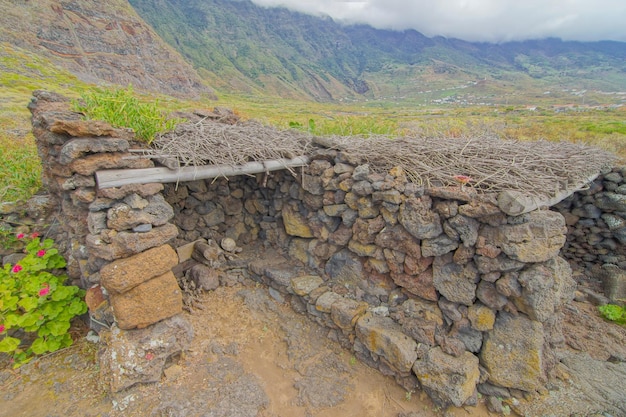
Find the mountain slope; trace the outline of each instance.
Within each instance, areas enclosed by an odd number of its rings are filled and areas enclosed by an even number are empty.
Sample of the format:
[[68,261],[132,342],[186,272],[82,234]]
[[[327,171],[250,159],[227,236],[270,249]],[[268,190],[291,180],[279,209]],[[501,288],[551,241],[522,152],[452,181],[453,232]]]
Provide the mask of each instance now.
[[364,25],[343,26],[328,18],[311,16],[279,8],[262,8],[246,0],[128,0],[138,13],[171,45],[190,61],[202,76],[219,88],[243,91],[256,91],[284,96],[303,96],[320,100],[364,97],[377,98],[394,95],[413,96],[425,90],[446,89],[462,85],[473,85],[481,81],[482,90],[496,91],[516,85],[541,92],[549,85],[557,85],[563,88],[587,88],[611,91],[626,89],[626,43],[612,42],[563,42],[557,39],[499,44],[472,43],[454,39],[428,38],[413,30],[398,32],[374,29]]
[[193,68],[179,56],[175,49],[166,44],[137,14],[126,0],[111,0],[104,2],[81,0],[62,1],[56,0],[0,0],[0,41],[43,55],[56,64],[68,69],[84,81],[97,83],[104,81],[121,85],[133,84],[136,88],[176,95],[196,96],[201,94],[214,97],[213,92],[197,74]]
[[330,56],[334,55],[338,36],[344,36],[344,43],[349,42],[334,22],[290,12],[285,9],[266,9],[257,7],[250,2],[178,0],[132,0],[131,4],[148,23],[152,25],[165,41],[177,49],[194,64],[201,74],[209,79],[215,86],[252,92],[259,91],[286,96],[299,97],[311,96],[318,99],[330,99],[339,94],[351,94],[350,83],[354,84],[356,56],[351,53],[343,54],[344,63],[337,59],[327,60]]

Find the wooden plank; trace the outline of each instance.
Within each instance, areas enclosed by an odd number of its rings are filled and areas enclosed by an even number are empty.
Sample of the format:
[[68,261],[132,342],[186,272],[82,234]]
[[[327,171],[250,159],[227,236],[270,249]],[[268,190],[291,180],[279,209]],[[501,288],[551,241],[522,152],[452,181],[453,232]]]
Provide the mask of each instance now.
[[236,166],[223,165],[203,166],[190,166],[174,170],[164,167],[137,169],[125,169],[97,171],[95,174],[97,183],[100,189],[115,187],[132,184],[183,182],[203,179],[261,173],[296,167],[306,166],[310,160],[306,155],[290,159],[280,159],[264,161],[255,161]]
[[178,247],[177,246],[176,251],[178,255],[179,263],[182,263],[190,259],[191,259],[194,248],[196,242],[201,242],[206,243],[206,239],[200,239],[197,240]]

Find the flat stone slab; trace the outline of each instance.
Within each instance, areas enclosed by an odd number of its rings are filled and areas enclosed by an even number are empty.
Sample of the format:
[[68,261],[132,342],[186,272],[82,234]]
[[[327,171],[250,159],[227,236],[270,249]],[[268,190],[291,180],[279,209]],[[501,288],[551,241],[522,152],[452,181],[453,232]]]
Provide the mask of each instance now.
[[159,321],[173,316],[182,312],[182,292],[172,271],[145,282],[122,294],[111,294],[110,300],[118,326],[122,329],[142,328]]
[[370,314],[366,314],[357,321],[356,328],[356,333],[359,340],[372,352],[383,357],[394,367],[401,372],[409,372],[417,358],[417,343],[407,335],[403,333],[401,327],[389,317],[377,317]]
[[171,270],[178,262],[178,256],[171,246],[167,245],[162,245],[133,256],[115,261],[103,267],[100,273],[102,285],[109,291],[115,293],[123,293],[130,290],[144,282],[161,275]]
[[626,395],[624,383],[626,379],[626,362],[614,363],[593,359],[585,352],[584,354],[570,354],[560,360],[565,380],[556,380],[554,383],[558,389],[551,389],[548,395],[540,396],[533,396],[531,401],[521,400],[516,404],[511,405],[512,410],[521,415],[545,415],[546,410],[550,410],[550,415],[559,417],[572,416],[626,416]]

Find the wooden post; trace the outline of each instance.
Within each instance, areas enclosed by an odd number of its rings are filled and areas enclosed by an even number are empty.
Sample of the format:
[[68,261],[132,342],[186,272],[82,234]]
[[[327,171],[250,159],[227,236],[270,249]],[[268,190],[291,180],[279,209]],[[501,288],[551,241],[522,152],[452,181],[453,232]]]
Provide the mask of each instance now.
[[163,167],[136,169],[126,169],[98,171],[95,173],[97,184],[100,189],[115,187],[131,184],[162,183],[175,182],[184,182],[223,176],[225,177],[260,173],[304,166],[308,165],[309,159],[306,155],[290,159],[280,159],[264,161],[255,161],[236,166],[223,165],[205,166],[189,166],[174,170]]

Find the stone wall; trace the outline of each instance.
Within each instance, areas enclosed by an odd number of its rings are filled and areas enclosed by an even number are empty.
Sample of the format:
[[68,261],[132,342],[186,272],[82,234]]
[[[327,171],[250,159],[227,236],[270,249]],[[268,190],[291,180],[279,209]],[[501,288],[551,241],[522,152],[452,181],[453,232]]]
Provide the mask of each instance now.
[[371,167],[337,151],[321,149],[312,154],[309,166],[296,172],[281,171],[272,174],[165,185],[164,195],[175,211],[174,221],[180,230],[178,245],[202,238],[217,242],[228,236],[241,245],[257,240],[282,250],[285,260],[273,263],[266,259],[249,264],[250,276],[279,292],[276,298],[290,302],[293,307],[329,329],[329,336],[355,352],[358,358],[392,376],[409,391],[421,386],[438,404],[459,406],[475,402],[477,389],[486,394],[509,395],[523,391],[541,390],[554,363],[553,349],[561,343],[560,307],[573,297],[575,286],[568,263],[558,255],[567,238],[564,216],[547,209],[513,217],[499,210],[495,195],[480,195],[470,188],[459,187],[426,189],[410,183],[399,168],[385,174],[375,173]]
[[[371,166],[339,151],[320,148],[312,153],[310,165],[301,169],[230,178],[221,178],[166,185],[152,184],[105,189],[96,188],[94,172],[101,169],[151,167],[151,161],[130,158],[131,135],[100,122],[81,122],[78,115],[67,111],[67,101],[48,93],[37,92],[31,106],[34,131],[44,166],[44,182],[61,210],[71,274],[89,288],[90,313],[95,324],[112,325],[112,333],[104,339],[115,353],[104,357],[104,364],[116,360],[118,369],[126,365],[114,343],[139,339],[128,336],[176,318],[181,308],[180,290],[171,271],[176,261],[173,250],[201,239],[219,242],[226,237],[234,239],[237,245],[277,250],[282,256],[240,264],[234,255],[232,264],[252,278],[269,286],[271,294],[329,329],[329,336],[355,352],[356,357],[394,378],[408,390],[423,388],[439,406],[475,404],[478,392],[499,397],[542,391],[556,360],[554,351],[562,342],[560,308],[574,296],[575,285],[568,262],[560,256],[571,215],[541,209],[518,216],[508,216],[498,206],[497,195],[476,193],[471,187],[424,188],[409,182],[401,168],[381,173]],[[132,373],[129,367],[109,378],[114,391],[146,379],[119,378]],[[182,340],[189,336],[178,324],[170,326]],[[131,363],[143,347],[136,345],[126,359]],[[172,352],[163,347],[164,358]],[[171,345],[182,350],[183,342]]]
[[43,167],[43,183],[50,194],[50,202],[58,223],[57,238],[65,241],[60,245],[68,262],[68,275],[81,283],[87,291],[86,297],[92,326],[100,331],[107,349],[102,350],[103,373],[114,392],[136,383],[157,380],[166,360],[188,346],[192,336],[191,325],[178,314],[182,311],[182,294],[171,268],[179,263],[176,253],[167,243],[178,234],[177,227],[168,222],[174,215],[172,208],[163,198],[161,183],[98,190],[94,176],[97,170],[119,168],[142,168],[152,166],[152,161],[133,159],[128,151],[134,136],[126,130],[116,129],[103,122],[81,120],[81,115],[70,111],[67,99],[52,93],[37,91],[29,106],[32,113],[33,130]]
[[626,166],[603,173],[585,190],[574,194],[552,208],[564,215],[568,229],[567,240],[562,253],[579,271],[594,280],[611,302],[625,304],[626,300]]

